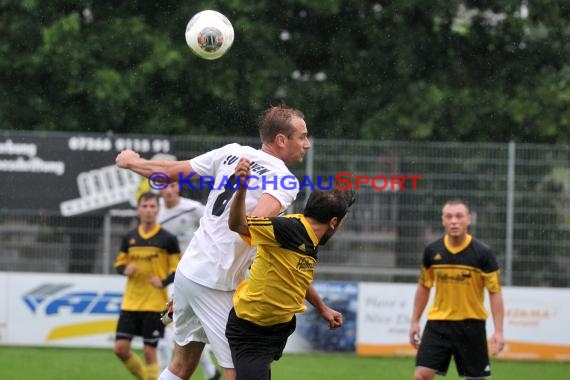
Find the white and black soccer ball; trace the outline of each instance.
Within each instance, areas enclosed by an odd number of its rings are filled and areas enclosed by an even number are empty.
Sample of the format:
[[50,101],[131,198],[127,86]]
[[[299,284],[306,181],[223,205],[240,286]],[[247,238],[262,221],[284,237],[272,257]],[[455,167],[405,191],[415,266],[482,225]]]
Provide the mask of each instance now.
[[221,13],[213,10],[205,10],[196,14],[191,18],[186,27],[185,38],[188,45],[195,54],[204,59],[213,60],[222,57],[232,45],[234,40],[234,30],[232,25],[228,18]]

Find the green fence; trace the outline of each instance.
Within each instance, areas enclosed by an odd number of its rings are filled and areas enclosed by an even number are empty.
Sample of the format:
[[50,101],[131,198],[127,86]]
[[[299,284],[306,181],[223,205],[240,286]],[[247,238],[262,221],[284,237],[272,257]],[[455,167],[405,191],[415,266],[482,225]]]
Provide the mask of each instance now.
[[[376,179],[374,186],[362,185],[358,192],[358,200],[338,234],[321,252],[317,275],[318,279],[393,281],[416,281],[424,244],[442,235],[440,214],[442,203],[450,197],[461,197],[471,202],[473,214],[472,232],[491,246],[498,256],[505,285],[568,287],[570,266],[570,147],[561,145],[525,145],[486,143],[457,143],[327,140],[313,140],[313,146],[303,164],[291,169],[300,178],[310,178],[316,186],[318,179],[349,173],[363,181],[365,176]],[[123,233],[137,223],[131,214],[111,210],[104,216],[97,215],[64,217],[54,211],[7,210],[0,211],[0,271],[109,272]],[[258,138],[171,137],[173,151],[181,158],[188,158],[233,141],[258,147]],[[300,211],[308,190],[307,186],[300,194],[290,211]],[[187,192],[183,194],[205,202],[207,195],[204,191]]]

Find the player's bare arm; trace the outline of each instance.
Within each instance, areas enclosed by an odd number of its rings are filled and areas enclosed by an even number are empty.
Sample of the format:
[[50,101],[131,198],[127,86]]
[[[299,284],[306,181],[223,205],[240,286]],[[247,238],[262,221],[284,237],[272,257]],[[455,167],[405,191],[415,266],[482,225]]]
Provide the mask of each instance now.
[[329,328],[334,329],[342,327],[343,323],[343,314],[327,306],[317,292],[313,285],[310,285],[306,293],[306,297],[307,301],[320,313],[322,318],[326,320],[329,324]]
[[421,284],[418,284],[415,295],[414,302],[413,310],[411,320],[411,324],[409,332],[410,343],[416,350],[419,346],[421,337],[419,322],[425,308],[429,299],[430,289]]
[[262,216],[269,217],[276,216],[280,214],[283,208],[279,200],[278,200],[273,196],[267,193],[263,193],[256,207],[252,212],[252,216]]
[[194,173],[192,177],[194,180],[200,177],[193,169],[189,161],[188,160],[174,161],[148,160],[143,158],[135,151],[128,149],[119,153],[116,158],[116,165],[120,168],[128,169],[147,178],[152,174],[158,172],[165,173],[172,181],[178,181],[181,174],[184,177]]
[[241,158],[235,168],[235,174],[239,181],[238,185],[239,185],[234,195],[234,199],[231,205],[229,214],[228,225],[231,230],[245,236],[251,236],[249,230],[246,217],[246,206],[245,201],[247,190],[247,184],[246,177],[250,175],[250,161],[244,158]]
[[494,325],[494,332],[492,338],[492,354],[495,355],[499,354],[504,348],[505,344],[505,341],[503,333],[504,309],[504,304],[502,294],[499,290],[499,292],[489,293],[490,307]]

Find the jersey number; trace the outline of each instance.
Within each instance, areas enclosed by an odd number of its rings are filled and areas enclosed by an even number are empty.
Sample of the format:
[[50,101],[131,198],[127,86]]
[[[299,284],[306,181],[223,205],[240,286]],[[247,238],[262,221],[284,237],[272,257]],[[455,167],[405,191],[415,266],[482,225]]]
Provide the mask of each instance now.
[[233,173],[228,179],[228,180],[224,187],[224,191],[217,197],[212,209],[212,215],[217,216],[221,216],[223,213],[229,201],[232,197],[236,189],[236,177]]

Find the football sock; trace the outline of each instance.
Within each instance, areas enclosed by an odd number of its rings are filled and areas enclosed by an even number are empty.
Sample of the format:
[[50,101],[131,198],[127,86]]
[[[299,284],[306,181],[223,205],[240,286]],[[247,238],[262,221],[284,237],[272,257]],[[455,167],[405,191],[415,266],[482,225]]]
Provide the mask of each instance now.
[[212,360],[210,355],[210,351],[206,348],[205,348],[200,358],[200,365],[201,365],[205,375],[205,379],[209,379],[215,376],[216,372],[216,368]]
[[164,337],[160,339],[157,348],[157,353],[160,370],[161,371],[163,370],[169,365],[172,358],[174,347],[174,339],[172,329],[166,326],[164,334]]
[[146,380],[155,380],[158,378],[159,372],[159,365],[156,363],[152,363],[154,364],[148,364],[146,367]]
[[145,380],[145,370],[144,365],[142,361],[137,355],[133,353],[130,358],[126,361],[124,363],[127,368],[136,378],[141,380]]
[[166,368],[160,375],[158,379],[159,380],[183,380],[183,379],[177,376],[170,371],[169,368]]

